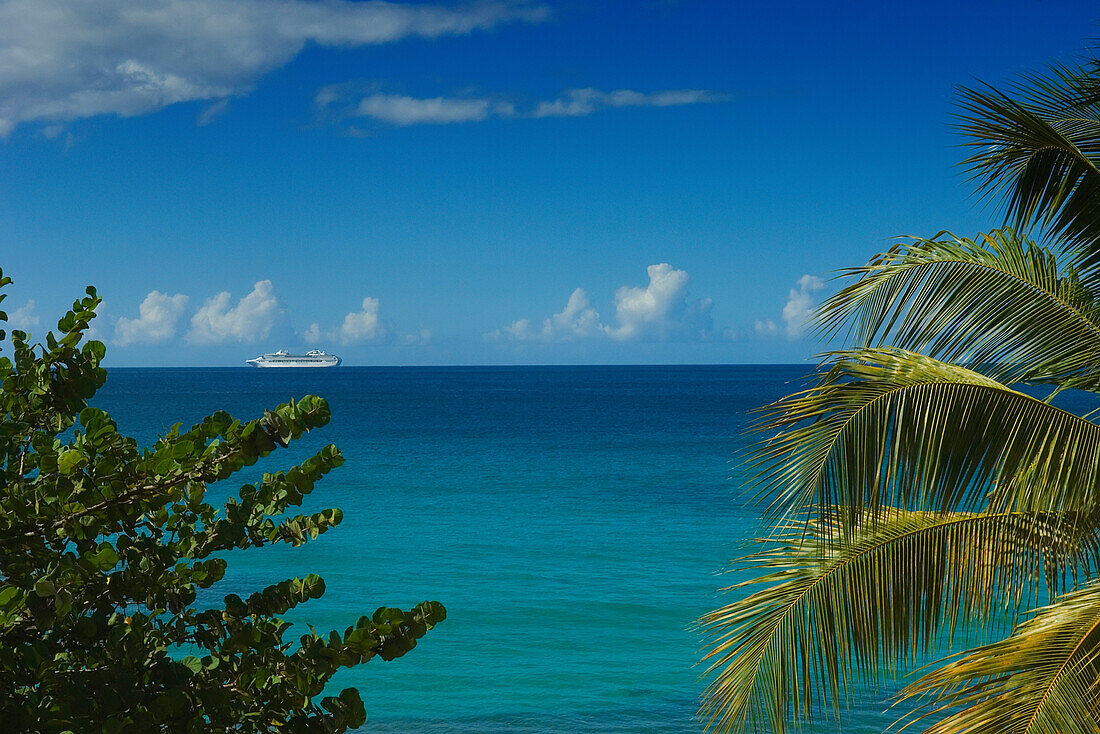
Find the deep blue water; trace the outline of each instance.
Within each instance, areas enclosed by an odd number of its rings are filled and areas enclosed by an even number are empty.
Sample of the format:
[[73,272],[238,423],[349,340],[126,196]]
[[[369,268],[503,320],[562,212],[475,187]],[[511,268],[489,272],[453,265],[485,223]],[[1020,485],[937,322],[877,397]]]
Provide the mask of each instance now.
[[[721,573],[757,530],[758,515],[739,464],[750,411],[793,390],[807,366],[633,366],[609,367],[342,368],[325,370],[189,369],[114,369],[95,403],[111,412],[124,431],[148,443],[178,420],[187,426],[218,408],[246,420],[289,398],[313,392],[330,400],[333,422],[243,473],[227,492],[265,472],[285,468],[330,442],[340,446],[348,462],[317,485],[304,510],[339,507],[345,512],[343,525],[300,549],[273,547],[230,554],[230,572],[216,592],[245,594],[282,579],[315,571],[326,579],[327,594],[287,615],[293,622],[339,630],[382,605],[406,608],[427,598],[444,602],[450,616],[405,657],[387,664],[379,660],[340,673],[336,687],[359,686],[370,717],[364,731],[405,732],[697,732],[701,639],[689,627],[700,615],[728,600],[716,591],[732,581]],[[886,704],[872,700],[855,704],[844,731],[881,731],[892,718],[880,714]]]

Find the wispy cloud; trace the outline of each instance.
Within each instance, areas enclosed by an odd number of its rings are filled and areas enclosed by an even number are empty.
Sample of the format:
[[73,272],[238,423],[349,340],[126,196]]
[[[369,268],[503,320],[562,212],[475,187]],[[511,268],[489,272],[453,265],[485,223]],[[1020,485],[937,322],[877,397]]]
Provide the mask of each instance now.
[[604,109],[631,107],[666,107],[725,101],[729,99],[729,95],[707,90],[669,90],[647,93],[624,89],[607,92],[590,88],[566,90],[558,99],[539,102],[531,113],[532,117],[568,117],[585,116]]
[[205,126],[210,124],[223,114],[228,108],[230,99],[226,97],[215,101],[204,109],[197,118],[197,124],[200,126]]
[[429,329],[421,329],[415,332],[403,333],[397,339],[397,343],[405,346],[422,345],[427,344],[431,341],[432,333]]
[[270,279],[256,282],[252,291],[232,306],[230,292],[222,292],[207,300],[191,319],[191,326],[186,338],[188,342],[199,345],[218,344],[232,341],[250,343],[266,338],[270,333],[281,310]]
[[223,99],[248,92],[261,76],[291,61],[307,43],[344,47],[386,43],[408,38],[467,34],[513,22],[539,22],[549,15],[546,6],[522,0],[483,0],[458,4],[399,4],[377,0],[358,2],[347,0],[187,0],[6,0],[0,4],[0,137],[26,121],[60,122],[103,114],[130,116],[148,113],[178,102]]
[[487,96],[473,97],[439,97],[421,98],[395,94],[373,93],[357,99],[346,99],[350,87],[330,86],[319,89],[314,98],[314,108],[330,113],[334,111],[341,117],[364,117],[399,126],[422,124],[441,124],[484,121],[493,118],[524,118],[579,117],[610,109],[633,107],[666,107],[726,101],[730,95],[707,90],[665,90],[647,93],[630,90],[602,91],[595,89],[569,89],[554,99],[521,106],[509,100]]
[[170,296],[155,289],[149,293],[140,305],[138,319],[120,317],[115,324],[115,345],[122,346],[138,343],[152,344],[165,342],[175,335],[176,324],[183,312],[189,300],[188,296],[181,294]]
[[774,335],[778,332],[778,328],[773,319],[756,319],[754,323],[754,330],[756,334],[769,336]]
[[356,115],[369,117],[398,126],[421,124],[443,124],[486,120],[493,111],[493,103],[486,99],[434,98],[420,99],[406,96],[382,94],[376,94],[364,98],[355,110]]
[[586,293],[581,287],[574,290],[562,311],[544,319],[538,328],[528,319],[520,319],[485,336],[491,341],[541,341],[548,342],[598,338],[620,341],[686,341],[711,339],[713,335],[713,326],[710,314],[712,303],[710,299],[690,299],[687,293],[688,273],[675,269],[667,262],[647,267],[649,282],[644,286],[621,286],[615,293],[615,321],[609,324],[603,323],[599,314],[590,304]]

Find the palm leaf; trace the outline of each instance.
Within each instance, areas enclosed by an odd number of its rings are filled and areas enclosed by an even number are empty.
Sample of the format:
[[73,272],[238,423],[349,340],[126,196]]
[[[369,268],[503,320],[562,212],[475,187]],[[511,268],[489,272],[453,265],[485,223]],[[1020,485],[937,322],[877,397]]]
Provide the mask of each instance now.
[[842,511],[846,527],[855,527],[864,513],[888,505],[917,510],[977,510],[987,503],[997,510],[1089,512],[1097,503],[1098,464],[1100,460],[1100,426],[1005,386],[974,371],[898,349],[865,349],[835,354],[833,365],[816,386],[767,406],[758,429],[773,435],[758,447],[751,465],[758,476],[759,497],[770,503],[767,515],[775,521]]
[[1006,734],[1098,734],[1100,726],[1100,581],[1065,596],[1037,612],[1006,639],[969,651],[952,662],[922,677],[902,693],[909,698],[924,696],[934,698],[933,709],[913,721],[947,711],[947,716],[927,729],[925,734],[984,734],[991,731]]
[[983,235],[980,243],[944,232],[931,239],[916,239],[898,244],[863,267],[844,271],[859,278],[824,304],[817,314],[821,330],[835,332],[851,323],[856,341],[866,347],[887,342],[897,348],[915,351],[952,363],[966,364],[1006,384],[1028,381],[1087,387],[1100,386],[1100,319],[1096,304],[1075,272],[1060,267],[1054,254],[1004,229]]
[[1055,236],[1063,237],[1080,252],[1081,265],[1090,269],[1100,263],[1100,80],[1093,70],[1059,66],[1044,75],[1025,77],[1006,93],[989,87],[963,88],[959,129],[970,138],[966,143],[976,151],[964,161],[979,185],[979,192],[989,198],[1004,197],[1009,218],[1019,229],[1039,225]]
[[699,622],[712,644],[704,659],[712,661],[706,674],[714,676],[704,696],[700,712],[709,729],[726,731],[765,727],[781,733],[789,720],[811,716],[817,698],[820,704],[835,711],[860,671],[872,678],[883,665],[901,665],[928,651],[929,644],[943,629],[952,634],[960,615],[996,619],[996,612],[1034,598],[1035,585],[1044,577],[1056,592],[1058,581],[1093,562],[1097,553],[1097,516],[1072,519],[1020,513],[966,514],[915,513],[892,510],[847,542],[831,523],[795,524],[773,546],[746,559],[747,568],[766,571],[763,576],[731,588],[740,590],[749,585],[764,584],[768,587],[707,615]]

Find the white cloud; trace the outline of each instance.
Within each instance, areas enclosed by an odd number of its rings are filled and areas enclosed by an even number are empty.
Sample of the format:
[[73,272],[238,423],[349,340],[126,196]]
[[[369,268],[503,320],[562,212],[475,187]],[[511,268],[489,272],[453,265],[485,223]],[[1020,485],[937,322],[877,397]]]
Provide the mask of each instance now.
[[380,1],[321,0],[6,0],[0,4],[0,137],[8,134],[20,123],[38,120],[57,122],[104,114],[127,116],[145,114],[178,102],[222,99],[247,92],[263,75],[293,59],[307,43],[347,47],[391,42],[414,36],[431,37],[471,33],[515,21],[538,22],[549,15],[546,7],[522,0],[485,0],[457,5],[401,4]]
[[400,334],[398,341],[401,345],[421,345],[429,343],[432,335],[430,330],[426,329],[421,329],[416,332]]
[[379,302],[377,298],[365,297],[362,302],[361,310],[357,312],[351,312],[346,315],[339,329],[340,343],[347,344],[359,343],[377,338],[385,334],[385,329],[379,318]]
[[550,330],[553,334],[573,337],[587,337],[596,335],[603,329],[598,312],[590,306],[587,295],[582,288],[576,288],[570,296],[563,311],[548,318],[544,324],[544,331]]
[[567,341],[575,339],[606,335],[606,327],[601,324],[598,312],[590,306],[587,295],[583,289],[578,287],[571,294],[564,309],[560,312],[544,319],[541,329],[537,330],[533,328],[529,319],[519,319],[511,325],[489,335],[490,339],[494,340],[506,337],[522,341],[538,340],[545,341]]
[[121,346],[137,343],[158,343],[166,341],[174,336],[176,324],[189,300],[188,296],[181,294],[170,296],[154,289],[148,294],[139,307],[139,317],[135,319],[120,316],[115,325],[115,344]]
[[238,302],[236,306],[230,307],[231,293],[221,292],[213,298],[207,300],[191,319],[191,327],[186,339],[193,344],[214,344],[232,341],[252,343],[267,337],[280,313],[279,305],[270,280],[256,282],[252,291]]
[[608,329],[609,335],[618,340],[627,340],[639,338],[676,339],[704,337],[709,334],[711,327],[709,313],[712,304],[710,300],[689,301],[686,296],[687,271],[675,270],[668,262],[649,266],[647,270],[650,282],[645,288],[623,286],[615,292],[617,327]]
[[8,315],[7,328],[25,331],[38,327],[40,321],[39,316],[35,313],[36,303],[33,299],[29,299],[26,304]]
[[326,342],[332,342],[336,340],[336,334],[335,330],[322,330],[318,323],[313,323],[306,331],[302,333],[302,339],[308,344],[315,345],[322,344]]
[[796,288],[792,288],[782,312],[782,317],[786,324],[786,335],[791,338],[798,338],[803,335],[812,318],[816,304],[815,294],[824,287],[825,283],[821,278],[806,273],[799,280]]
[[[513,102],[485,97],[446,97],[418,98],[394,94],[374,93],[362,98],[347,114],[351,116],[367,117],[398,126],[484,121],[490,118],[583,116],[605,109],[624,107],[662,107],[728,100],[728,95],[705,90],[667,90],[649,93],[626,90],[607,92],[594,89],[566,90],[558,99],[537,102],[532,106],[519,109]],[[340,103],[348,92],[348,87],[330,86],[319,89],[314,99],[314,107],[320,111]]]
[[649,282],[645,287],[622,286],[615,293],[616,324],[602,324],[599,314],[590,304],[586,292],[580,288],[573,290],[563,311],[545,318],[540,329],[535,329],[529,319],[520,319],[508,326],[486,335],[489,340],[546,341],[563,341],[587,338],[608,338],[619,341],[642,340],[691,340],[712,338],[712,326],[709,312],[712,305],[710,299],[689,300],[686,289],[689,275],[684,271],[674,269],[667,262],[647,267]]
[[435,98],[421,99],[398,95],[376,94],[362,99],[356,110],[357,115],[370,117],[399,126],[405,126],[417,124],[444,124],[485,120],[490,114],[490,100],[484,99]]
[[532,113],[533,117],[552,117],[585,116],[603,109],[629,107],[662,107],[686,105],[727,100],[728,95],[706,90],[666,90],[650,93],[644,93],[631,90],[618,90],[607,92],[590,88],[566,90],[558,99],[539,102]]
[[755,333],[763,335],[775,335],[779,329],[773,319],[764,319],[766,320],[756,319],[754,325]]
[[318,344],[337,341],[345,345],[361,343],[382,338],[387,335],[387,330],[379,315],[379,302],[377,298],[365,297],[362,302],[360,311],[347,313],[339,327],[323,331],[317,323],[313,323],[302,335],[303,340],[310,344]]
[[510,337],[516,340],[523,341],[531,340],[537,338],[537,333],[531,327],[531,323],[529,319],[519,319],[508,326],[485,335],[487,340],[496,341],[505,337]]

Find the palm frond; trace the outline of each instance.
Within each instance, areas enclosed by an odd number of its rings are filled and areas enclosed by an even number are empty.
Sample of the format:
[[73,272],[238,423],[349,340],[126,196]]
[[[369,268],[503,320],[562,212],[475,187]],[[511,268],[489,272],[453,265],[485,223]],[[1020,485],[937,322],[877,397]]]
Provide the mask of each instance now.
[[1100,316],[1096,303],[1075,272],[1060,266],[1055,255],[1006,229],[984,234],[978,242],[943,232],[931,239],[914,239],[898,244],[863,267],[844,271],[859,278],[830,299],[817,312],[821,330],[833,333],[850,324],[857,342],[866,347],[887,342],[896,348],[920,352],[947,362],[965,364],[1007,384],[1028,381],[1089,388],[1100,385]]
[[916,510],[976,510],[986,505],[999,510],[1088,512],[1097,504],[1100,461],[1100,426],[1005,386],[981,374],[908,351],[892,349],[867,349],[835,353],[832,367],[817,385],[767,406],[758,429],[772,435],[758,446],[751,467],[756,472],[760,498],[769,503],[767,514],[773,521],[841,511],[845,526],[854,527],[865,512],[891,505]]
[[1076,591],[1037,611],[1008,638],[970,651],[944,666],[922,677],[903,692],[907,698],[932,697],[931,711],[912,718],[913,722],[938,714],[948,714],[924,731],[929,734],[1097,734],[1100,730],[1100,581]]
[[763,583],[768,587],[707,615],[699,623],[710,639],[708,675],[714,676],[704,696],[700,712],[709,729],[724,731],[765,728],[782,733],[788,721],[811,717],[815,703],[836,711],[854,680],[861,675],[873,677],[883,665],[901,665],[928,651],[928,644],[942,631],[953,632],[960,616],[995,619],[997,612],[1035,598],[1032,592],[1042,578],[1052,584],[1095,561],[1097,553],[1097,516],[1073,519],[1020,513],[964,514],[916,513],[892,510],[848,541],[832,523],[791,524],[778,542],[745,560],[747,567],[766,574],[732,589]]
[[767,432],[751,463],[775,530],[769,546],[745,560],[761,576],[734,589],[762,583],[763,588],[704,617],[710,682],[700,712],[710,729],[768,728],[777,733],[821,707],[836,711],[857,679],[911,663],[966,618],[1004,626],[1015,622],[1023,609],[1055,599],[999,642],[964,653],[918,681],[905,694],[932,699],[913,721],[940,716],[932,734],[1062,734],[1100,731],[1100,580],[1078,591],[1064,592],[1100,572],[1100,426],[1030,396],[1011,387],[1023,382],[1100,391],[1100,58],[1075,67],[1055,67],[1002,93],[992,88],[964,89],[959,125],[973,154],[965,161],[986,199],[1002,198],[1016,231],[1040,230],[1056,238],[1057,249],[1042,248],[1006,228],[970,241],[947,233],[903,243],[848,274],[858,278],[817,311],[821,331],[854,333],[858,349],[829,355],[828,370],[814,386],[767,406],[757,428]]
[[1062,237],[1079,250],[1081,266],[1091,269],[1100,263],[1100,76],[1077,67],[1053,67],[1048,74],[1026,77],[1005,93],[991,87],[963,88],[959,128],[969,139],[966,144],[976,151],[964,161],[986,197],[1004,197],[1009,219],[1020,229],[1039,225],[1055,236]]

